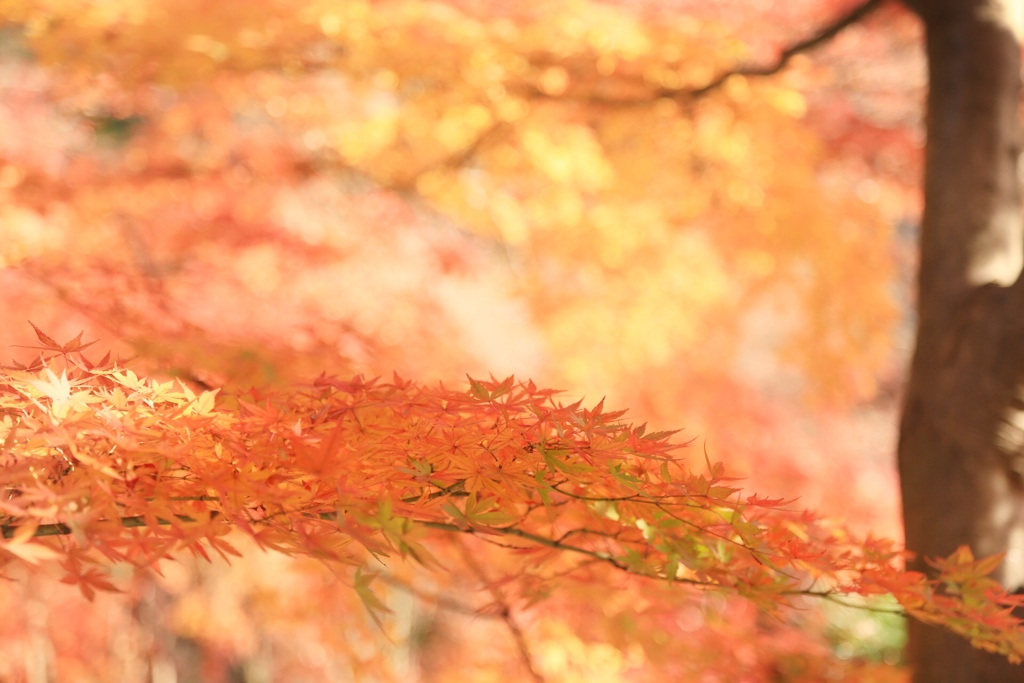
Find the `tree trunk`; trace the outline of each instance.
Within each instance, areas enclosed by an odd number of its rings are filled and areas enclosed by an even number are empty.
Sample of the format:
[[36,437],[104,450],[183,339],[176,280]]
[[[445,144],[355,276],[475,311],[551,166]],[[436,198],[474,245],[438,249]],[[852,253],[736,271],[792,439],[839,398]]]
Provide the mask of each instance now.
[[[1019,277],[1024,251],[1018,168],[1018,111],[1021,59],[1020,24],[1024,19],[1024,0],[917,0],[910,3],[926,24],[930,90],[928,95],[924,209],[920,250],[917,341],[902,415],[899,458],[907,547],[918,554],[913,569],[928,570],[922,558],[947,555],[965,543],[978,555],[1008,552],[996,578],[1011,588],[1024,587],[1024,285]],[[972,649],[967,641],[934,628],[911,622],[909,648],[914,683],[967,683],[1024,681],[1024,666],[1010,666],[1003,659]]]

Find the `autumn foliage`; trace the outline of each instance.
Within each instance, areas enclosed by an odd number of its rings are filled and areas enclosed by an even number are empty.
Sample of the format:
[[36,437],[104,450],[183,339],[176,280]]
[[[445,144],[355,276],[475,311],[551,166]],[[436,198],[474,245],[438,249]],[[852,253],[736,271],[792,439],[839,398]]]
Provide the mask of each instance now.
[[[852,8],[850,3],[632,2],[345,1],[261,2],[0,0],[0,231],[0,342],[12,347],[0,380],[2,554],[11,583],[0,646],[38,654],[51,664],[0,656],[0,676],[17,680],[53,666],[65,680],[146,679],[186,642],[202,652],[203,681],[249,665],[275,680],[549,680],[897,681],[903,673],[828,641],[844,603],[861,608],[857,629],[878,624],[862,616],[891,611],[945,626],[982,648],[1024,656],[1013,597],[985,578],[999,558],[936,557],[933,577],[904,572],[895,524],[892,469],[841,416],[889,402],[907,249],[898,230],[917,210],[917,28],[894,6],[850,28],[815,55],[797,54],[777,74],[731,73],[745,64],[773,64],[781,48]],[[687,432],[647,431],[610,405],[630,407],[629,418]],[[89,604],[53,584],[77,586]]]
[[692,469],[669,433],[651,433],[620,421],[624,413],[560,403],[555,392],[527,383],[470,380],[468,389],[428,388],[396,377],[390,382],[325,377],[292,390],[220,397],[210,390],[197,395],[179,382],[148,381],[107,358],[95,364],[87,359],[80,336],[62,345],[37,330],[43,350],[36,365],[9,370],[3,377],[3,548],[7,562],[60,563],[65,582],[77,584],[86,596],[112,588],[103,568],[112,561],[147,567],[178,552],[239,554],[225,538],[232,530],[244,530],[260,547],[352,566],[351,584],[372,614],[386,609],[372,591],[368,560],[398,555],[439,571],[445,566],[433,556],[448,537],[468,535],[518,556],[530,568],[507,580],[525,599],[540,600],[553,580],[593,579],[612,569],[644,579],[741,595],[769,611],[783,610],[791,596],[893,595],[910,616],[950,628],[976,645],[1020,660],[1024,652],[1019,620],[1009,612],[1022,601],[986,578],[1002,558],[974,559],[966,548],[935,563],[937,579],[899,569],[900,552],[889,542],[858,538],[783,501],[742,495],[719,463]]

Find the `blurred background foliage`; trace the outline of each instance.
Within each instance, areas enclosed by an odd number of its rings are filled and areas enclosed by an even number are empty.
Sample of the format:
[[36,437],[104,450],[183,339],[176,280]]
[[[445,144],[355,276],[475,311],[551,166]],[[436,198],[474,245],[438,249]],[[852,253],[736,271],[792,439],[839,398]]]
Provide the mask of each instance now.
[[[925,81],[918,26],[903,10],[887,6],[772,76],[718,76],[745,65],[771,65],[783,49],[852,7],[838,0],[765,3],[748,0],[528,0],[307,0],[208,3],[198,0],[0,0],[0,320],[0,344],[32,345],[28,319],[60,339],[82,330],[153,372],[208,387],[285,384],[320,374],[402,375],[456,383],[471,375],[512,374],[630,410],[633,419],[676,428],[750,479],[743,486],[785,496],[883,535],[899,536],[893,446],[899,369],[908,349],[908,292],[922,144],[919,104]],[[1,658],[11,680],[186,680],[529,680],[518,642],[486,616],[465,616],[492,600],[435,579],[462,607],[423,603],[400,566],[387,569],[395,616],[386,633],[376,631],[322,569],[259,554],[233,568],[169,563],[162,577],[120,577],[127,594],[85,605],[42,577],[28,577],[3,598],[26,618],[8,622],[0,650],[33,653]],[[899,619],[830,607],[793,623],[769,623],[741,603],[702,598],[669,607],[624,586],[628,601],[610,598],[605,586],[553,598],[527,611],[526,641],[537,672],[551,680],[898,680]]]

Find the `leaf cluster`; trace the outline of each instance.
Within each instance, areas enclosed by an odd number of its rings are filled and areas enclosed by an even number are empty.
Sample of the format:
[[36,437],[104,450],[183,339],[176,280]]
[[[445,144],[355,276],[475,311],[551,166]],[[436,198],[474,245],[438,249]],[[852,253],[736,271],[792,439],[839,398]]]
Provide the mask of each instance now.
[[1010,611],[1021,602],[987,577],[1002,558],[975,560],[965,548],[935,563],[936,579],[900,569],[901,552],[890,540],[862,539],[787,502],[743,494],[723,466],[704,457],[698,470],[690,466],[672,432],[651,432],[623,421],[623,412],[560,401],[558,393],[527,382],[470,379],[466,389],[421,385],[396,376],[390,381],[320,377],[303,387],[220,396],[214,390],[196,394],[180,382],[148,380],[110,358],[94,363],[83,354],[80,338],[63,345],[36,331],[45,351],[34,365],[7,368],[0,378],[0,480],[4,562],[57,563],[85,595],[111,588],[103,567],[113,561],[148,567],[185,549],[204,557],[237,553],[224,536],[242,529],[262,547],[353,568],[355,588],[371,612],[382,610],[363,566],[398,554],[437,571],[444,568],[433,552],[449,538],[468,535],[531,559],[519,578],[541,593],[547,584],[601,568],[661,582],[744,596],[771,613],[784,609],[791,597],[892,594],[911,617],[943,626],[970,639],[974,645],[1019,660],[1024,652],[1019,620]]

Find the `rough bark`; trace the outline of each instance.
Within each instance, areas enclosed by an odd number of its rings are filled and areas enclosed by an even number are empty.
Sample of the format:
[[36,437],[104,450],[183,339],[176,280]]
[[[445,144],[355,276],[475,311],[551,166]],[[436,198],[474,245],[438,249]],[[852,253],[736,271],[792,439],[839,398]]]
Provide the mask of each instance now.
[[[907,547],[918,554],[915,568],[924,571],[923,557],[946,555],[965,543],[980,555],[1008,552],[997,578],[1012,588],[1024,586],[1024,294],[1020,276],[1024,241],[1018,171],[1019,153],[1018,111],[1021,58],[1019,22],[1024,20],[1024,0],[919,0],[911,4],[926,26],[930,91],[928,96],[924,213],[921,232],[917,338],[901,422],[899,458]],[[916,683],[975,683],[1024,680],[1024,668],[971,648],[968,642],[916,622],[910,626],[909,658]]]

